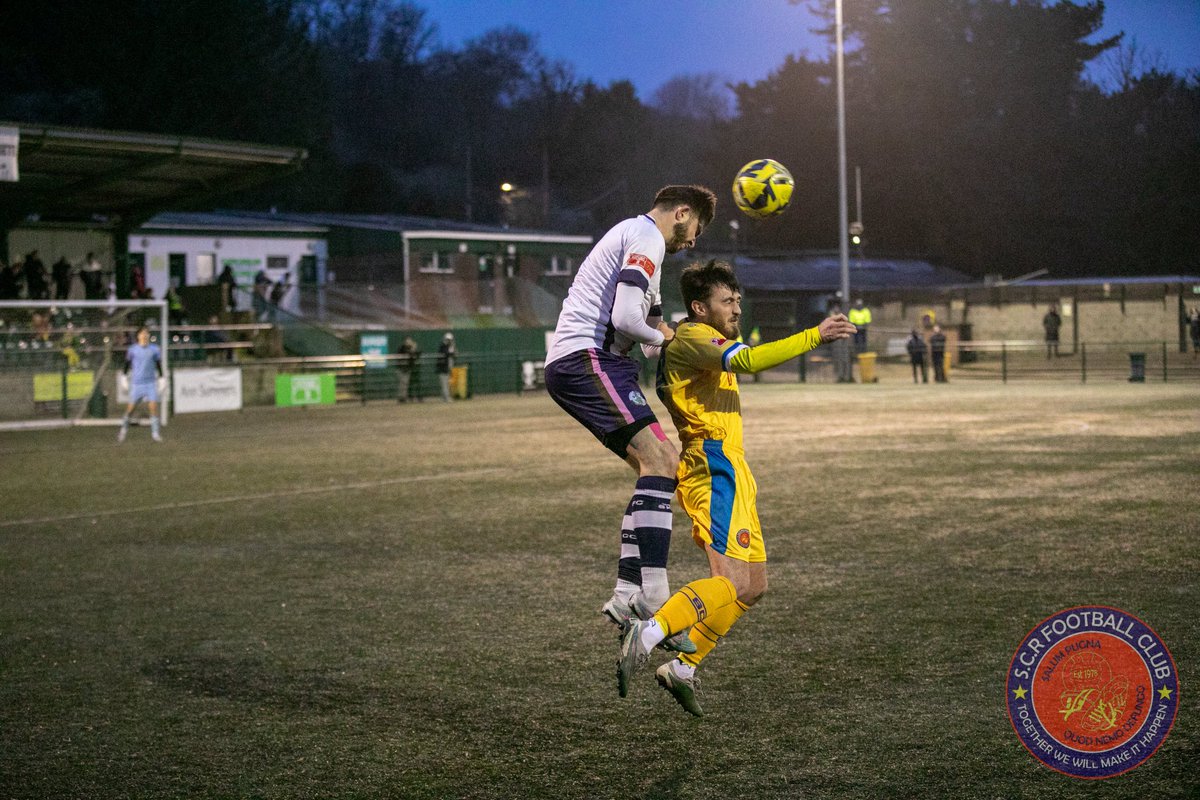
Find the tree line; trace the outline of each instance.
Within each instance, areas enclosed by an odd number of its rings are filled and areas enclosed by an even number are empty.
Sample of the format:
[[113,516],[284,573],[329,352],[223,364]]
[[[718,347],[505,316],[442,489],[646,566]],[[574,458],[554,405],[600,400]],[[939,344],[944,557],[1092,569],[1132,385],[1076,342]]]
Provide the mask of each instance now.
[[[517,27],[498,28],[455,48],[443,45],[420,3],[401,0],[95,0],[17,4],[0,27],[0,119],[201,136],[306,147],[310,160],[299,174],[224,202],[228,204],[310,210],[416,214],[594,233],[644,207],[658,186],[672,182],[703,182],[719,190],[723,206],[703,245],[715,251],[734,247],[729,221],[737,217],[740,252],[837,247],[836,123],[833,60],[792,56],[761,81],[724,86],[713,74],[679,75],[645,99],[625,80],[602,86],[580,77],[570,63],[543,55],[534,36]],[[1094,41],[1105,14],[1102,2],[1044,4],[1034,0],[878,0],[846,4],[848,162],[861,168],[865,254],[926,256],[977,276],[1049,270],[1052,276],[1196,273],[1200,244],[1200,81],[1197,72],[1176,75],[1120,37]],[[798,182],[793,206],[779,218],[759,222],[736,216],[727,189],[738,166],[760,156],[788,165]],[[822,35],[833,42],[833,0],[806,0],[826,23]],[[1105,86],[1084,79],[1086,66],[1107,66]]]

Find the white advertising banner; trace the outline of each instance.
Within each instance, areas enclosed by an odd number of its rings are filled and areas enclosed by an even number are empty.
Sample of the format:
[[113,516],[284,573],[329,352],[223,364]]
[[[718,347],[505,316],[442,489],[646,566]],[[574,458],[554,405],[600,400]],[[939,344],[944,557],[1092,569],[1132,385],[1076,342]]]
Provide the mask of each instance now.
[[8,127],[0,127],[0,182],[15,182],[19,181],[18,166],[19,136],[19,129]]
[[174,412],[179,413],[238,410],[243,407],[242,380],[241,370],[236,368],[196,368],[173,370],[174,398]]

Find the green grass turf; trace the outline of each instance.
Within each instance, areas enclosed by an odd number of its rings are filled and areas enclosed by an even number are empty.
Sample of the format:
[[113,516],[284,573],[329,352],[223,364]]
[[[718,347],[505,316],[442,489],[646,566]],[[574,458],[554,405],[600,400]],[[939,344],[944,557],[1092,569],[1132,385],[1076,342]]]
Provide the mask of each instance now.
[[[1197,650],[1200,646],[1200,395],[1189,385],[1037,384],[926,386],[746,385],[747,447],[770,554],[770,591],[703,666],[705,719],[691,719],[654,682],[651,668],[637,675],[628,699],[618,699],[614,679],[615,636],[596,613],[614,578],[618,524],[632,488],[632,473],[544,397],[487,397],[463,403],[269,410],[175,418],[158,447],[140,427],[119,447],[110,428],[0,434],[0,575],[0,798],[398,797],[403,798],[1159,798],[1200,796]],[[1172,650],[1182,686],[1178,721],[1162,749],[1144,766],[1108,781],[1079,781],[1051,771],[1026,753],[1006,718],[1004,675],[1026,631],[1061,608],[1083,604],[1117,605],[1151,624]],[[706,573],[677,512],[671,574],[675,586]]]

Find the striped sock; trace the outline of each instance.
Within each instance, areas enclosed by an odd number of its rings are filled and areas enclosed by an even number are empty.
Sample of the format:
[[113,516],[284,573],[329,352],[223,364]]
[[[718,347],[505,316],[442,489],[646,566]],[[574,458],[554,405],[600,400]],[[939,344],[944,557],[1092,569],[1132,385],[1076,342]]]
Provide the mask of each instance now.
[[627,603],[641,585],[642,579],[637,536],[634,529],[633,518],[634,507],[631,501],[626,510],[622,522],[620,553],[618,565],[617,578],[614,595]]
[[669,591],[666,575],[672,524],[671,503],[677,484],[676,479],[657,476],[646,476],[638,479],[630,505],[633,530],[637,542],[641,572],[641,585],[643,596],[652,608],[656,608],[668,599]]

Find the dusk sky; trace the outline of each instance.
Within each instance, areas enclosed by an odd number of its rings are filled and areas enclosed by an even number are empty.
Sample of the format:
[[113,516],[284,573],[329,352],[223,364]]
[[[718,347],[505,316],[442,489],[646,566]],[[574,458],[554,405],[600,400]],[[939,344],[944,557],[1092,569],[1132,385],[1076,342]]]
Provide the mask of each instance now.
[[[510,24],[537,35],[541,51],[548,57],[565,60],[574,66],[579,77],[605,85],[615,80],[630,79],[645,102],[662,83],[677,75],[713,72],[732,82],[762,80],[792,52],[819,59],[826,53],[823,39],[807,32],[817,24],[805,5],[791,5],[785,0],[662,0],[654,3],[626,0],[416,0],[436,25],[441,43],[454,47],[493,28]],[[1200,68],[1200,0],[1107,0],[1104,29],[1097,39],[1123,31],[1147,54],[1179,74]]]

